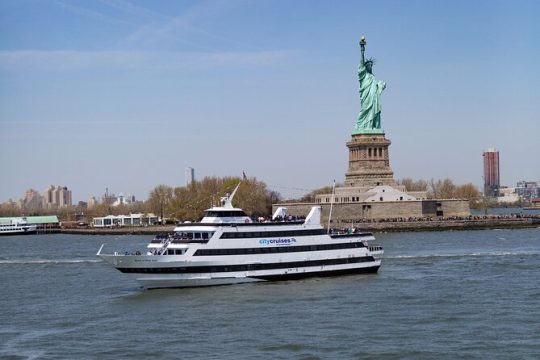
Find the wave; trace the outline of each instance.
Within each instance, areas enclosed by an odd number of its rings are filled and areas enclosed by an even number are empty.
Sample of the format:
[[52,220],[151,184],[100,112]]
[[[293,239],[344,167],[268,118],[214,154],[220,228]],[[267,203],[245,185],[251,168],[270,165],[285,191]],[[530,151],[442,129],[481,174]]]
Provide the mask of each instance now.
[[3,264],[68,264],[89,263],[96,263],[102,261],[99,259],[0,259],[0,265]]
[[384,256],[383,259],[406,259],[439,258],[450,258],[473,257],[482,257],[505,256],[536,256],[540,255],[540,251],[524,251],[510,252],[506,251],[504,252],[483,252],[473,253],[451,254],[434,254],[412,255],[402,255],[388,256]]
[[1,333],[10,335],[14,333],[14,337],[6,341],[0,351],[0,358],[24,358],[28,360],[39,359],[45,357],[46,351],[42,350],[32,349],[32,346],[28,347],[28,343],[39,346],[39,344],[43,344],[43,338],[53,337],[57,335],[75,331],[75,329],[55,329],[33,330],[26,332],[20,332],[20,330],[8,330]]

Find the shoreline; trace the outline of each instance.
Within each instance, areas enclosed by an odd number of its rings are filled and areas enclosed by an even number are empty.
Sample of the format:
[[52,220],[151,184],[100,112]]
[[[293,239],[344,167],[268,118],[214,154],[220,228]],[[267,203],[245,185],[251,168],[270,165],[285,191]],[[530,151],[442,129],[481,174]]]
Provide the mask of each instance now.
[[[354,225],[359,231],[380,232],[403,232],[426,231],[448,231],[471,230],[530,228],[540,227],[540,219],[536,218],[519,218],[517,219],[488,219],[466,220],[444,220],[422,221],[381,222],[361,223],[355,223]],[[111,228],[72,228],[60,229],[55,233],[83,235],[155,235],[159,233],[168,233],[174,231],[175,225],[168,225],[164,226],[133,227]]]
[[373,232],[401,232],[430,231],[455,231],[478,230],[501,229],[510,229],[533,228],[540,227],[540,219],[534,219],[529,218],[525,219],[493,219],[471,220],[455,220],[433,221],[403,222],[381,223],[364,223],[355,225],[363,231],[367,230]]

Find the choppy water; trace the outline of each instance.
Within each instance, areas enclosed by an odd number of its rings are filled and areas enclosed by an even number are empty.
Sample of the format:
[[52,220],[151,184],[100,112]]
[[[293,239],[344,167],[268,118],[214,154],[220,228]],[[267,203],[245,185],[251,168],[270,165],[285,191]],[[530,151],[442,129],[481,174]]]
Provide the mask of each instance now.
[[0,359],[375,359],[540,359],[540,229],[381,234],[376,237],[385,245],[385,258],[378,274],[205,288],[143,291],[135,282],[98,260],[94,254],[103,242],[107,251],[142,248],[150,238],[143,236],[80,236],[58,235],[0,237]]

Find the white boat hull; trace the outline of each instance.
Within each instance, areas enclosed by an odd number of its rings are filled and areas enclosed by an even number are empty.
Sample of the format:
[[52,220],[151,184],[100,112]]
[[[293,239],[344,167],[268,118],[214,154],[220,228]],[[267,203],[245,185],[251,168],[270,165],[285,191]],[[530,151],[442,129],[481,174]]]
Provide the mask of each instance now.
[[[158,272],[144,273],[150,269],[157,269],[162,272],[166,263],[159,261],[160,256],[134,255],[110,255],[100,254],[102,259],[138,282],[147,289],[162,288],[172,288],[193,287],[225,285],[254,282],[289,280],[310,277],[334,276],[347,274],[376,273],[381,263],[380,259],[364,262],[359,262],[330,265],[311,266],[245,271],[182,273],[162,273]],[[171,262],[165,269],[187,264],[180,262]]]
[[10,229],[6,227],[0,230],[0,236],[5,235],[5,236],[12,235],[28,235],[35,234],[37,233],[37,229],[35,225],[33,226],[25,226],[24,228],[20,227]]
[[174,274],[170,274],[167,276],[162,275],[160,276],[140,276],[130,275],[145,288],[149,289],[168,288],[175,288],[198,287],[228,285],[252,282],[259,282],[265,280],[244,277],[240,278],[224,277],[207,277],[203,276],[199,277],[185,277]]

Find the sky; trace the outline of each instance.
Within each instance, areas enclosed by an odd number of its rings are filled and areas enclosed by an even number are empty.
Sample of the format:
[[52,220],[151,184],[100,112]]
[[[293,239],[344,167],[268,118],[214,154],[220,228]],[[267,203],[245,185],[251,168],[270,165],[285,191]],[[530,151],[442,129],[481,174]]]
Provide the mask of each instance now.
[[194,167],[196,178],[246,175],[257,178],[286,197],[296,197],[317,188],[344,181],[349,159],[345,143],[350,139],[360,107],[357,73],[360,51],[358,41],[363,34],[367,39],[366,56],[375,58],[374,75],[388,85],[382,95],[381,125],[390,141],[390,164],[397,179],[451,179],[458,183],[482,184],[482,152],[493,146],[500,151],[501,185],[514,186],[518,180],[540,181],[539,151],[540,137],[540,1],[417,1],[218,0],[200,1],[66,0],[1,0],[0,5],[0,181],[0,202],[20,199],[29,187],[43,192],[50,184],[66,186],[72,191],[74,203],[106,192],[130,194],[144,200],[156,185],[185,186],[185,167]]

